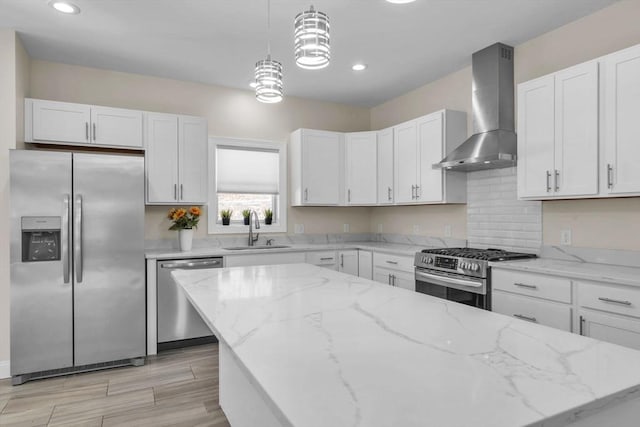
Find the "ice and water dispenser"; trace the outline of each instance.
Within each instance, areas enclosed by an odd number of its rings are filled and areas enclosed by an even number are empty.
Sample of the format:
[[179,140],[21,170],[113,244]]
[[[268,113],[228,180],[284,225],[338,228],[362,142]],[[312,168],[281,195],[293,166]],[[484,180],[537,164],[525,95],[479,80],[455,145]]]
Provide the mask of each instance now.
[[22,251],[22,262],[56,261],[61,259],[61,217],[32,217],[21,217]]

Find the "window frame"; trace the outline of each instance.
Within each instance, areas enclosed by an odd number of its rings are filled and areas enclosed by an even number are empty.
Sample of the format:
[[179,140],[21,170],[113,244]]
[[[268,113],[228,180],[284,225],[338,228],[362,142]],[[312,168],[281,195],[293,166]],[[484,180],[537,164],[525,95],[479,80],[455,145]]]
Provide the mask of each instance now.
[[247,149],[268,149],[277,150],[279,157],[279,193],[273,196],[279,198],[278,205],[274,211],[276,214],[274,223],[268,226],[261,222],[260,233],[287,233],[288,192],[287,169],[287,144],[283,142],[264,140],[221,137],[208,137],[208,197],[207,212],[208,234],[242,234],[248,232],[249,226],[242,223],[234,222],[227,226],[218,223],[218,200],[216,176],[216,157],[218,145],[236,147]]

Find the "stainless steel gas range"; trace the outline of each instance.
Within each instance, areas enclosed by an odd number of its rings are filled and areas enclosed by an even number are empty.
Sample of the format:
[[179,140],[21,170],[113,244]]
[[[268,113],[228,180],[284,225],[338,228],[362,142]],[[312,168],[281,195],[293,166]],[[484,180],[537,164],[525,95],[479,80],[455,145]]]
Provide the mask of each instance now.
[[415,269],[416,291],[434,296],[491,311],[491,278],[489,262],[534,258],[536,254],[511,252],[498,249],[449,248],[440,249],[425,249],[415,255]]

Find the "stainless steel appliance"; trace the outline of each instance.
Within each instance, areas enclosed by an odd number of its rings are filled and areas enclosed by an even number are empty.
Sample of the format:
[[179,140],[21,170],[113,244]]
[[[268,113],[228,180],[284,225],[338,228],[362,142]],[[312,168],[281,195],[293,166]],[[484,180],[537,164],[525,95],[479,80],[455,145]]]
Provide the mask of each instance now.
[[144,161],[142,157],[27,150],[11,150],[10,155],[10,201],[11,363],[10,368],[14,385],[30,379],[123,364],[141,364],[146,353],[145,303],[144,216]]
[[221,257],[209,258],[173,260],[158,261],[157,266],[157,306],[158,346],[159,350],[216,341],[211,331],[186,297],[183,291],[175,282],[169,273],[176,269],[197,269],[220,268],[224,265]]
[[516,166],[517,141],[515,132],[514,83],[514,48],[498,42],[488,47],[472,54],[472,70],[473,78],[472,105],[474,134],[434,166],[461,171],[469,171],[485,169],[511,167]]
[[434,296],[491,311],[491,290],[489,262],[531,258],[535,258],[536,254],[510,252],[498,249],[450,248],[443,248],[439,249],[426,249],[415,254],[415,269],[416,291]]

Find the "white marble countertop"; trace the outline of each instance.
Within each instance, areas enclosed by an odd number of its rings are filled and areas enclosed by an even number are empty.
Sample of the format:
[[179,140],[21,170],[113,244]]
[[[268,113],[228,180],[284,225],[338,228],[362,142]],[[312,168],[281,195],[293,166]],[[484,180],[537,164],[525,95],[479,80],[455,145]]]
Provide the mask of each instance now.
[[640,268],[595,263],[558,260],[552,259],[539,258],[526,260],[495,262],[490,263],[491,267],[496,268],[540,273],[579,279],[633,286],[640,286]]
[[227,344],[274,411],[284,415],[291,426],[304,427],[472,426],[476,427],[559,426],[640,396],[640,352],[539,325],[305,264],[292,264],[203,270],[179,270],[172,273],[218,338]]
[[350,242],[346,243],[323,243],[285,244],[288,248],[258,249],[228,250],[221,247],[198,248],[185,252],[173,250],[148,250],[145,254],[147,259],[172,259],[191,258],[211,256],[247,255],[254,254],[280,253],[306,251],[337,250],[359,249],[399,255],[413,256],[417,252],[425,248],[424,246],[379,242]]

